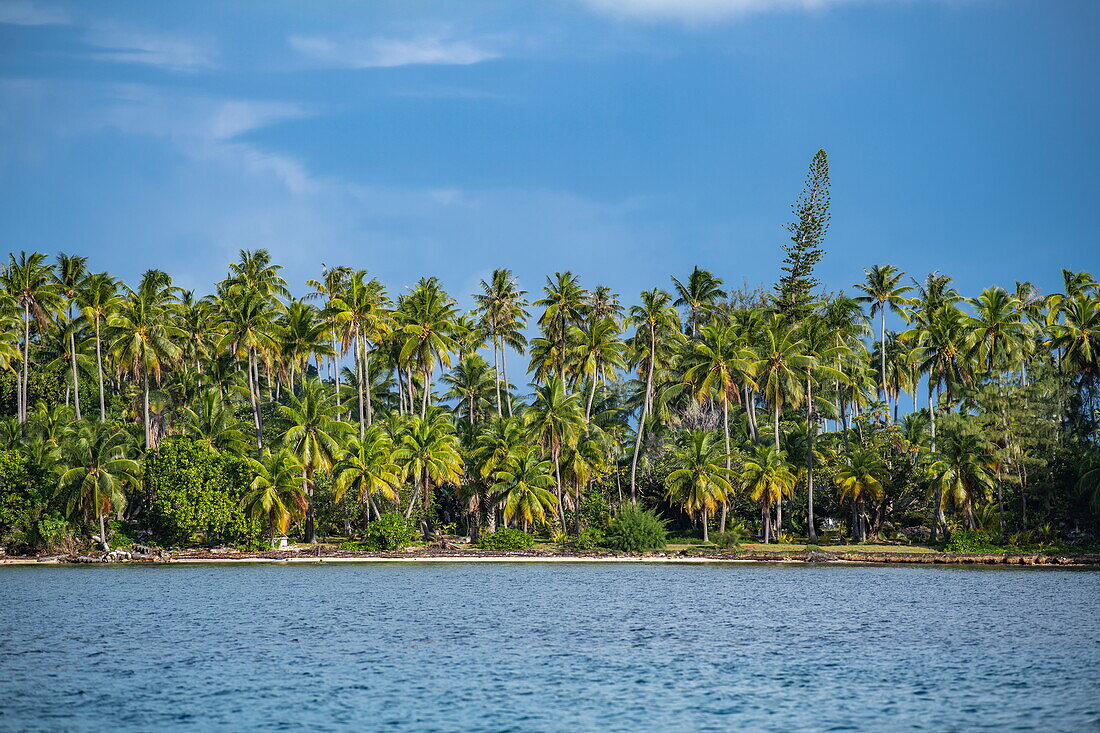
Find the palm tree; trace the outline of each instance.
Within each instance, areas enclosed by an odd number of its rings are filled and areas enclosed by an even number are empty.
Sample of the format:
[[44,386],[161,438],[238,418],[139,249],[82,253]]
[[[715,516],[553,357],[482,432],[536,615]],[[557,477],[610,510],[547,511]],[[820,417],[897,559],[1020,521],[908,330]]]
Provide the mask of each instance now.
[[725,293],[721,288],[723,281],[707,271],[695,266],[686,281],[682,282],[673,276],[672,281],[679,296],[674,305],[678,307],[687,306],[689,310],[688,321],[692,337],[698,334],[699,328],[707,310],[714,306],[717,301],[725,297]]
[[[703,326],[697,338],[687,343],[688,350],[682,358],[683,382],[690,384],[698,402],[708,398],[717,399],[722,409],[722,430],[726,460],[725,470],[731,471],[730,455],[729,406],[732,400],[740,400],[743,386],[750,385],[755,386],[752,377],[758,366],[755,356],[745,343],[736,327],[713,323]],[[724,532],[727,510],[724,504],[719,530]]]
[[557,377],[550,377],[546,384],[536,389],[533,403],[525,414],[525,419],[532,438],[545,447],[549,453],[554,466],[555,484],[555,493],[558,503],[559,521],[564,532],[565,526],[563,503],[560,460],[563,447],[574,444],[584,427],[584,415],[576,395],[567,393],[563,381]]
[[262,354],[269,352],[274,345],[274,309],[268,299],[263,296],[259,290],[247,290],[236,289],[223,293],[219,300],[223,335],[219,350],[226,350],[238,358],[244,358],[247,374],[247,381],[255,431],[257,448],[263,448],[262,421],[260,403],[260,375],[259,362]]
[[318,310],[313,306],[301,301],[290,301],[276,327],[273,339],[276,343],[286,366],[289,391],[294,392],[298,371],[305,373],[310,359],[316,356],[319,365],[321,358],[333,353],[331,347],[327,342],[327,327]]
[[229,265],[229,277],[219,284],[224,291],[253,292],[265,300],[270,302],[290,295],[285,279],[279,273],[283,266],[272,264],[270,254],[266,249],[252,250],[241,249],[239,253],[240,261]]
[[878,501],[883,497],[884,491],[883,483],[886,473],[886,466],[872,449],[864,448],[856,448],[846,455],[837,457],[839,468],[834,477],[841,500],[848,499],[851,503],[851,517],[852,537],[856,542],[867,539],[867,518],[863,508],[868,501]]
[[913,287],[900,284],[905,274],[892,265],[877,265],[865,270],[865,281],[854,286],[866,294],[855,299],[858,301],[871,303],[870,314],[873,319],[877,312],[880,318],[880,343],[884,345],[880,355],[880,379],[879,384],[881,397],[888,402],[886,375],[886,353],[885,349],[886,337],[885,319],[887,310],[892,310],[895,314],[904,315],[904,308],[909,302],[905,295]]
[[381,515],[372,498],[379,496],[391,501],[399,499],[395,489],[402,481],[402,470],[393,458],[394,446],[392,439],[380,425],[373,425],[365,430],[362,439],[351,439],[344,453],[333,469],[335,499],[338,503],[349,488],[357,494],[360,502],[372,509],[376,518]]
[[426,278],[420,280],[411,294],[404,299],[399,310],[399,317],[404,325],[402,330],[403,338],[399,360],[415,367],[423,377],[423,388],[421,418],[426,418],[431,390],[431,376],[437,361],[443,366],[450,367],[450,355],[455,349],[455,341],[453,337],[454,321],[457,316],[457,309],[454,300],[447,295],[436,278]]
[[780,318],[776,317],[763,332],[763,340],[757,350],[758,361],[756,368],[757,382],[771,406],[773,415],[773,438],[776,451],[780,450],[779,418],[783,407],[790,401],[798,401],[802,380],[807,370],[817,366],[814,357],[805,353],[805,342],[797,338],[795,331]]
[[192,401],[194,407],[187,405],[183,407],[181,428],[188,436],[206,443],[216,451],[233,455],[244,455],[247,451],[247,439],[241,428],[241,422],[216,389],[208,388],[199,394],[198,398]]
[[350,283],[353,271],[350,267],[345,266],[329,267],[322,263],[322,280],[309,279],[305,283],[314,290],[305,297],[311,299],[322,297],[326,300],[322,313],[326,323],[328,336],[331,340],[331,366],[339,403],[340,383],[340,372],[337,360],[342,357],[343,353],[338,335],[339,318],[341,311],[335,302],[344,295]]
[[141,379],[143,394],[143,419],[145,431],[145,445],[147,449],[155,447],[156,442],[151,424],[149,403],[150,379],[159,384],[164,368],[177,359],[182,350],[172,340],[181,335],[168,316],[176,291],[168,274],[158,270],[150,270],[145,273],[137,290],[126,288],[127,294],[108,322],[114,337],[111,349],[120,365],[128,369],[134,379]]
[[558,499],[546,488],[554,484],[550,462],[542,459],[534,450],[526,449],[510,455],[501,467],[493,474],[495,494],[503,506],[503,515],[506,526],[517,513],[526,531],[532,523],[545,521],[547,513],[553,511]]
[[1051,338],[1048,344],[1062,353],[1061,365],[1074,368],[1080,375],[1087,389],[1086,412],[1090,417],[1090,429],[1096,429],[1094,420],[1096,397],[1096,382],[1100,372],[1100,300],[1082,295],[1077,295],[1064,302],[1062,307],[1064,322],[1051,327]]
[[553,279],[548,276],[543,298],[534,303],[544,308],[543,313],[538,322],[543,334],[548,359],[560,380],[565,378],[566,361],[571,333],[570,326],[581,324],[588,314],[587,293],[580,285],[578,278],[570,272],[556,272]]
[[414,490],[405,517],[411,517],[417,501],[421,497],[426,521],[432,498],[432,492],[435,487],[446,482],[458,483],[462,477],[463,463],[451,416],[441,411],[433,410],[430,414],[423,416],[412,415],[408,419],[396,443],[397,447],[393,454],[393,459],[414,480]]
[[[489,395],[494,388],[494,380],[490,373],[489,366],[482,356],[473,354],[466,357],[449,373],[443,376],[442,381],[450,388],[443,398],[457,400],[456,412],[465,410],[471,429],[479,419],[485,417],[483,406],[489,404]],[[499,382],[495,386],[499,391]]]
[[329,309],[334,312],[333,320],[342,345],[345,349],[350,345],[354,350],[355,380],[357,391],[360,438],[365,434],[365,428],[373,423],[373,405],[370,392],[364,388],[371,383],[371,374],[368,344],[376,345],[389,336],[392,330],[390,301],[381,283],[376,279],[367,280],[365,271],[360,270],[349,275],[340,297],[334,297],[330,302]]
[[589,320],[581,326],[572,328],[572,347],[570,355],[577,378],[585,378],[591,383],[584,414],[586,422],[590,417],[597,386],[617,369],[625,368],[623,357],[625,346],[619,338],[620,330],[618,323],[609,316],[594,320]]
[[290,521],[303,515],[307,510],[308,503],[303,488],[302,466],[294,454],[285,449],[273,452],[266,448],[260,460],[249,460],[254,476],[242,501],[242,506],[248,516],[257,521],[265,521],[268,526],[269,541],[273,541],[275,532],[285,536]]
[[105,273],[96,273],[88,276],[83,285],[77,293],[77,301],[85,319],[93,324],[95,344],[99,398],[99,418],[102,423],[106,417],[101,327],[119,305],[117,280]]
[[608,457],[614,442],[613,438],[598,425],[593,423],[579,433],[575,442],[566,446],[561,461],[562,474],[573,486],[574,533],[579,536],[582,530],[582,496],[591,482],[609,472]]
[[772,446],[757,445],[754,454],[745,460],[741,474],[741,480],[750,497],[760,505],[762,522],[762,541],[769,544],[773,535],[772,526],[771,506],[792,495],[796,481],[796,477],[792,470],[785,453]]
[[76,330],[73,313],[73,308],[82,287],[88,275],[87,264],[87,257],[58,253],[56,271],[54,275],[54,279],[58,286],[60,294],[66,299],[68,305],[67,314],[68,321],[74,326],[69,329],[69,348],[71,360],[71,375],[73,388],[75,416],[77,420],[81,420],[81,411],[77,360],[76,337]]
[[[508,392],[505,345],[522,354],[526,346],[526,340],[521,331],[528,317],[526,291],[519,288],[517,280],[511,271],[506,269],[496,269],[492,273],[489,281],[480,281],[481,292],[473,296],[485,331],[493,345],[494,372],[496,379],[496,404],[498,418],[504,414],[499,383],[504,382],[506,396]],[[509,395],[509,416],[511,411]]]
[[633,343],[634,357],[631,361],[645,374],[641,416],[639,417],[631,463],[630,484],[631,501],[636,501],[636,475],[638,459],[646,423],[652,411],[656,365],[668,343],[680,334],[679,318],[671,302],[671,296],[663,291],[655,289],[641,292],[641,303],[630,309],[628,322],[636,327]]
[[309,505],[306,518],[306,543],[312,543],[315,538],[314,509],[312,499],[316,485],[316,475],[321,471],[330,470],[342,454],[341,439],[350,429],[350,425],[335,418],[337,408],[332,404],[330,395],[318,380],[304,380],[299,394],[290,396],[288,404],[279,406],[279,412],[289,425],[282,437],[282,446],[292,452],[299,460]]
[[1002,288],[993,287],[984,289],[979,297],[969,301],[975,309],[975,315],[966,317],[964,323],[969,332],[965,338],[965,343],[973,359],[984,368],[991,378],[1003,366],[1017,360],[1020,353],[1025,350],[1029,339],[1028,325],[1013,296]]
[[976,529],[973,512],[975,505],[987,501],[994,482],[993,472],[995,463],[994,448],[978,431],[971,428],[960,418],[956,418],[948,426],[936,452],[936,459],[929,469],[936,499],[936,524],[942,524],[942,503],[945,498],[951,499],[955,507],[965,512],[969,529]]
[[729,466],[729,454],[724,452],[711,431],[693,431],[682,435],[671,455],[671,471],[665,480],[669,500],[681,505],[688,514],[698,514],[701,518],[703,542],[709,542],[708,518],[719,504],[725,505],[732,496],[733,488],[731,484],[732,472]]
[[126,433],[100,425],[84,424],[74,438],[63,443],[62,471],[58,484],[59,495],[70,515],[80,513],[86,521],[99,521],[99,541],[103,550],[108,551],[105,520],[111,514],[121,514],[126,505],[125,486],[135,487],[139,484],[140,464],[126,455]]
[[0,273],[0,285],[22,310],[23,318],[23,354],[20,379],[20,387],[17,391],[18,400],[17,415],[20,422],[26,422],[28,412],[29,390],[30,337],[32,320],[41,329],[47,328],[52,322],[52,315],[60,310],[63,299],[52,279],[50,267],[45,263],[46,255],[36,252],[29,254],[21,252],[17,260],[15,254],[9,254],[9,262]]

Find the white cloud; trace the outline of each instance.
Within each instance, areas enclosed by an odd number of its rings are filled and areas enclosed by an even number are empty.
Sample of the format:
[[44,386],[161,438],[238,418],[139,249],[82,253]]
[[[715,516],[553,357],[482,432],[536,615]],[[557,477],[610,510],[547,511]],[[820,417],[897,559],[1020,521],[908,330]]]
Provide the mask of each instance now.
[[31,2],[27,0],[10,0],[0,3],[0,24],[27,25],[44,25],[65,24],[69,22],[69,15],[62,9]]
[[191,71],[213,68],[215,64],[214,51],[203,44],[190,40],[113,25],[97,25],[89,29],[88,42],[101,49],[90,56],[95,59],[108,61],[149,65],[173,71]]
[[773,11],[814,10],[847,3],[853,0],[580,0],[597,11],[631,19],[654,20],[674,20],[688,22],[699,22],[720,20]]
[[418,64],[451,65],[468,65],[498,57],[499,54],[468,41],[452,40],[440,35],[426,35],[408,39],[386,38],[379,37],[366,39],[335,39],[324,36],[292,36],[288,39],[291,47],[300,54],[322,65],[354,69],[394,67]]

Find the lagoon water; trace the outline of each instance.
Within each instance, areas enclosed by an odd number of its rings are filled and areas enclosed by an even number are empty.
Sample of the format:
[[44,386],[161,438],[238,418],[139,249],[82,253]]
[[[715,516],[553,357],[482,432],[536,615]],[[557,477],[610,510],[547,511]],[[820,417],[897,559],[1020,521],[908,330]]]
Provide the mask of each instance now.
[[869,731],[1092,730],[1100,728],[1100,572],[1081,570],[891,567],[418,563],[309,566],[0,567],[0,730],[253,730],[534,731],[865,730]]

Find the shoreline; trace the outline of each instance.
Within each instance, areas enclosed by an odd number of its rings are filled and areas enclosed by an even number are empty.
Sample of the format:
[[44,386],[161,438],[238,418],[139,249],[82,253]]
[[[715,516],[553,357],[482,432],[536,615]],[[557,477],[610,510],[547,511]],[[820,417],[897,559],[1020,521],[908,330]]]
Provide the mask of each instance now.
[[667,554],[657,553],[641,555],[581,555],[541,553],[472,553],[460,552],[438,553],[423,552],[409,553],[350,553],[311,555],[304,552],[237,553],[181,552],[155,557],[138,557],[126,559],[68,555],[36,557],[0,557],[0,566],[64,565],[73,567],[88,565],[231,565],[235,564],[302,565],[393,563],[520,563],[613,564],[816,564],[865,566],[870,565],[955,565],[1100,568],[1100,555],[984,554],[910,553],[749,553],[721,555]]

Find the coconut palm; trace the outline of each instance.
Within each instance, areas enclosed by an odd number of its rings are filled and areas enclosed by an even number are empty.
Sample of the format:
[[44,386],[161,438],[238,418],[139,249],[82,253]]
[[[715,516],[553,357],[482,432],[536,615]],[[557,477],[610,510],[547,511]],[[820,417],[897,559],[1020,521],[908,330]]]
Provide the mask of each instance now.
[[327,327],[319,311],[310,304],[300,301],[290,301],[279,319],[272,335],[273,341],[285,365],[289,391],[294,392],[298,372],[305,373],[311,358],[317,358],[319,365],[321,359],[332,354],[332,349],[327,340]]
[[684,283],[673,276],[672,281],[679,296],[674,305],[678,307],[686,306],[689,312],[688,321],[691,335],[695,336],[706,317],[706,312],[725,296],[725,292],[720,288],[724,281],[707,271],[695,266]]
[[334,313],[333,321],[343,349],[353,347],[355,372],[354,377],[357,393],[359,431],[361,438],[365,433],[365,428],[373,423],[373,404],[370,391],[364,388],[372,382],[369,345],[377,345],[390,336],[393,329],[390,307],[391,303],[381,283],[376,279],[366,279],[366,272],[362,270],[349,274],[340,295],[330,301],[329,309]]
[[436,362],[445,368],[451,365],[450,355],[456,350],[454,335],[454,322],[458,314],[455,302],[443,289],[437,278],[423,278],[402,302],[398,310],[398,316],[402,325],[402,342],[399,358],[400,362],[408,364],[422,376],[422,390],[421,419],[426,418],[431,390],[431,378]]
[[219,305],[221,319],[222,341],[218,349],[227,351],[239,359],[244,359],[257,448],[263,448],[262,422],[260,399],[260,361],[264,354],[269,353],[275,345],[275,310],[271,302],[258,290],[235,289],[221,293]]
[[970,530],[976,528],[973,512],[975,506],[988,500],[994,484],[994,447],[977,431],[964,422],[965,418],[956,417],[947,427],[935,453],[936,459],[928,469],[935,493],[936,524],[942,523],[942,505],[946,499],[964,513]]
[[453,370],[442,377],[442,382],[450,388],[443,398],[457,400],[456,412],[466,412],[469,426],[472,428],[478,420],[485,418],[486,406],[491,405],[489,398],[495,386],[499,391],[499,383],[494,384],[495,380],[490,373],[490,368],[484,358],[477,354],[472,354],[457,364]]
[[584,415],[577,396],[566,391],[564,382],[560,378],[551,376],[545,385],[537,388],[533,402],[525,414],[525,420],[531,436],[548,451],[554,467],[555,489],[558,504],[559,520],[564,531],[565,526],[560,460],[563,447],[574,444],[584,428]]
[[74,306],[77,301],[77,297],[88,275],[87,257],[58,253],[54,279],[57,284],[60,295],[65,299],[67,306],[67,317],[71,326],[68,330],[69,350],[75,416],[77,420],[81,419],[81,410],[78,373],[76,340],[77,330],[74,318]]
[[966,317],[963,325],[970,332],[965,335],[965,345],[969,352],[969,356],[985,369],[987,375],[991,376],[1000,371],[1003,366],[1018,360],[1019,354],[1026,349],[1029,338],[1028,324],[1014,297],[1001,287],[993,287],[984,289],[980,296],[969,301],[974,308],[975,315]]
[[782,409],[790,402],[797,402],[801,396],[802,381],[807,370],[817,366],[814,357],[805,352],[806,343],[798,338],[796,331],[776,316],[763,332],[763,339],[757,349],[756,381],[772,409],[774,448],[780,450],[779,420]]
[[243,456],[248,450],[248,441],[242,429],[242,424],[231,407],[227,405],[221,394],[215,388],[206,388],[190,404],[183,407],[180,427],[185,435],[206,443],[217,452]]
[[[486,334],[492,343],[496,384],[496,405],[498,418],[502,416],[504,411],[500,388],[501,380],[505,385],[505,394],[508,395],[507,382],[506,354],[505,345],[522,354],[526,346],[526,339],[521,332],[528,318],[526,291],[519,288],[517,280],[511,271],[506,269],[497,269],[492,272],[490,279],[480,281],[481,292],[473,295]],[[511,411],[509,395],[509,416]]]
[[278,408],[282,417],[289,425],[281,439],[281,445],[295,455],[300,462],[306,495],[309,502],[306,518],[306,543],[312,543],[315,538],[314,509],[312,499],[316,486],[316,477],[319,472],[330,470],[342,454],[341,440],[351,429],[350,425],[337,419],[337,410],[328,392],[320,382],[314,379],[303,380],[299,394],[290,396],[288,403]]
[[20,252],[18,260],[13,253],[9,255],[9,262],[0,272],[0,285],[22,311],[23,329],[23,351],[17,409],[17,415],[20,422],[25,422],[28,414],[29,386],[30,343],[32,322],[42,331],[51,325],[53,315],[60,311],[64,299],[54,282],[44,254]]
[[886,476],[886,467],[884,463],[872,449],[860,447],[835,458],[839,467],[833,478],[841,500],[848,500],[851,504],[851,517],[852,537],[856,542],[867,539],[867,519],[865,507],[868,502],[881,500],[884,494],[883,482]]
[[120,430],[95,424],[81,426],[75,437],[63,443],[58,490],[59,497],[70,515],[81,515],[85,521],[97,521],[99,526],[99,543],[104,551],[108,550],[105,521],[108,516],[121,514],[127,504],[126,487],[138,487],[141,467],[138,462],[128,456],[126,434]]
[[393,459],[414,482],[414,491],[406,511],[406,517],[411,517],[419,498],[426,516],[430,507],[434,488],[446,482],[459,483],[462,477],[464,467],[459,444],[450,415],[442,411],[434,410],[426,416],[411,415],[406,421],[397,439]]
[[503,505],[503,516],[506,525],[518,514],[526,531],[532,523],[544,522],[548,513],[552,513],[558,501],[548,489],[554,482],[550,462],[541,458],[536,451],[525,449],[510,455],[501,467],[493,475],[493,488],[496,499]]
[[118,295],[119,287],[118,281],[106,273],[95,273],[88,276],[76,294],[80,312],[95,330],[96,348],[96,374],[99,385],[99,419],[101,423],[107,418],[107,400],[106,393],[103,389],[103,346],[102,327],[120,303]]
[[173,341],[181,335],[169,316],[171,306],[175,299],[176,291],[168,274],[158,270],[150,270],[145,273],[137,290],[126,288],[126,295],[108,321],[113,337],[111,350],[120,366],[128,371],[133,379],[141,381],[143,398],[142,409],[146,449],[154,448],[156,443],[150,417],[150,381],[159,384],[166,368],[178,360],[182,349]]
[[625,346],[619,338],[620,328],[617,322],[611,317],[587,319],[581,326],[572,327],[571,347],[569,356],[574,373],[578,380],[587,379],[590,386],[584,413],[586,422],[590,417],[598,383],[606,382],[609,375],[620,369],[625,368],[624,356]]
[[[902,316],[909,301],[904,294],[913,290],[912,286],[900,284],[905,274],[892,265],[874,265],[865,271],[865,282],[854,285],[857,289],[863,291],[865,295],[857,297],[856,301],[870,303],[870,314],[872,318],[878,313],[880,321],[880,343],[886,345],[886,329],[885,322],[887,309]],[[881,399],[888,401],[886,374],[886,351],[884,347],[880,354],[880,377],[879,384]]]
[[630,362],[637,366],[640,373],[644,373],[644,390],[642,398],[642,411],[638,421],[633,452],[631,460],[630,493],[632,501],[636,500],[636,480],[637,464],[647,420],[650,418],[654,396],[656,366],[667,346],[680,335],[679,319],[668,293],[656,289],[642,292],[640,304],[630,308],[628,323],[637,329],[631,343],[633,355]]
[[711,431],[691,431],[681,436],[671,454],[671,471],[665,479],[668,499],[682,506],[687,513],[699,515],[701,520],[703,541],[709,543],[708,518],[719,505],[725,505],[733,495],[732,476],[727,453],[723,452],[721,443]]
[[[547,276],[547,282],[543,289],[545,296],[534,303],[544,309],[538,322],[543,334],[542,339],[535,345],[542,347],[532,353],[533,361],[536,353],[545,354],[543,360],[560,379],[564,379],[569,348],[569,338],[571,334],[571,326],[580,325],[588,315],[588,293],[580,286],[578,278],[570,272],[556,272],[553,278]],[[546,379],[539,370],[532,368],[540,382]]]
[[304,481],[301,464],[293,453],[284,449],[273,452],[266,448],[259,460],[248,460],[255,476],[242,500],[242,506],[247,515],[253,519],[267,523],[269,540],[273,540],[275,533],[286,534],[290,521],[302,517],[307,510],[308,503],[303,488]]
[[740,477],[742,485],[752,500],[758,502],[761,509],[762,527],[762,542],[769,543],[773,535],[772,526],[771,506],[792,495],[796,482],[796,477],[787,459],[786,454],[773,446],[765,445],[757,445],[753,454],[744,461]]
[[360,502],[372,509],[376,518],[381,515],[374,501],[376,496],[395,502],[398,498],[395,488],[403,481],[402,468],[394,461],[394,443],[381,425],[373,425],[365,430],[362,439],[351,439],[340,459],[333,468],[335,499],[338,503],[349,488],[356,493]]

